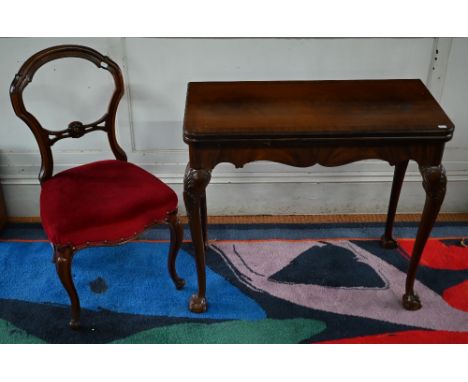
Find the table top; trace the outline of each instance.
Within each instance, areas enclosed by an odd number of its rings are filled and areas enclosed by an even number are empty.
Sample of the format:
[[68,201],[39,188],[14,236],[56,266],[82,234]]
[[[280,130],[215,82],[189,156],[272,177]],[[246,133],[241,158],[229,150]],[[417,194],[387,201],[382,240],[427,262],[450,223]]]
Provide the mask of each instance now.
[[238,140],[271,139],[380,139],[386,138],[399,139],[431,139],[445,141],[452,137],[454,125],[423,83],[417,79],[393,79],[391,80],[338,80],[316,81],[254,81],[232,82],[192,82],[188,84],[184,124],[184,141],[188,143],[193,142],[218,142]]

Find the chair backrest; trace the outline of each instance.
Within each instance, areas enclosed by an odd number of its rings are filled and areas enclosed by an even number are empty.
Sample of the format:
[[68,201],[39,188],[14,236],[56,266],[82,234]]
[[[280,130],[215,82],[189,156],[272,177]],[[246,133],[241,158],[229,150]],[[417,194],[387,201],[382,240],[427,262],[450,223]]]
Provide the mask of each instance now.
[[[24,121],[32,131],[38,143],[42,160],[39,178],[41,183],[53,176],[53,159],[51,147],[57,141],[66,138],[78,138],[90,132],[99,130],[107,133],[109,142],[113,153],[117,159],[127,161],[126,154],[117,142],[115,132],[115,119],[118,105],[124,93],[123,77],[120,68],[114,61],[91,48],[78,45],[61,45],[45,49],[33,55],[21,66],[10,87],[10,98],[16,115]],[[45,64],[54,60],[71,57],[84,59],[93,63],[98,67],[110,72],[114,79],[115,89],[108,105],[107,112],[100,118],[93,122],[85,124],[79,121],[70,122],[67,129],[52,131],[44,128],[40,123],[26,108],[23,101],[23,92],[27,85],[31,82],[36,71]]]

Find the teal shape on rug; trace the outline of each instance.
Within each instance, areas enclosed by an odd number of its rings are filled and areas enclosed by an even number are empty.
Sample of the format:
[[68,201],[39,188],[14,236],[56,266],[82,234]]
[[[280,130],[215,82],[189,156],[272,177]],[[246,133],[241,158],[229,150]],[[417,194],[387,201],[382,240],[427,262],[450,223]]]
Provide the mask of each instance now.
[[29,334],[23,330],[18,328],[6,320],[0,319],[0,344],[42,344],[46,342],[34,336]]
[[[107,310],[115,312],[156,316],[187,317],[197,319],[227,319],[258,320],[266,317],[265,311],[252,299],[230,283],[224,278],[207,267],[208,311],[202,315],[191,313],[188,309],[188,301],[191,295],[197,292],[197,280],[194,259],[181,249],[177,261],[178,274],[186,280],[186,286],[180,291],[176,290],[167,271],[167,255],[169,243],[132,242],[121,246],[86,248],[75,255],[72,269],[73,277],[80,299],[82,308],[93,310]],[[69,305],[69,299],[55,272],[55,266],[52,262],[52,248],[48,242],[0,242],[0,268],[2,272],[0,279],[0,298],[33,302]]]
[[310,338],[326,329],[325,323],[317,320],[301,318],[294,319],[268,319],[253,321],[229,321],[218,323],[205,324],[201,323],[186,323],[150,329],[113,342],[120,344],[284,344],[297,343]]

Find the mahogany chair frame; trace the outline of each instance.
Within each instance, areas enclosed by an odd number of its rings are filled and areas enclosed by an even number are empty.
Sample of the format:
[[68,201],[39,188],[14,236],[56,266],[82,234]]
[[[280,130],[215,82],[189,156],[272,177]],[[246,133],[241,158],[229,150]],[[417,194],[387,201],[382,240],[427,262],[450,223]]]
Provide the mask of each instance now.
[[[57,141],[67,138],[79,138],[93,131],[104,131],[107,135],[111,149],[116,159],[122,161],[127,161],[126,153],[119,145],[116,138],[115,127],[116,114],[119,103],[124,93],[124,85],[122,73],[118,65],[110,58],[89,47],[77,45],[60,45],[45,49],[31,56],[21,67],[19,71],[15,76],[10,88],[10,97],[13,108],[17,116],[24,121],[33,133],[38,144],[41,157],[41,167],[38,180],[42,184],[53,176],[53,163],[52,147]],[[70,122],[66,129],[55,131],[45,129],[37,119],[25,107],[23,99],[23,91],[32,80],[37,70],[51,61],[63,58],[80,58],[91,62],[99,68],[106,70],[112,75],[115,87],[105,114],[96,121],[86,124],[79,121]],[[113,245],[123,244],[136,238],[142,232],[138,232],[131,237],[123,238],[117,242],[110,242],[88,243],[78,247],[71,245],[56,245],[52,242],[54,249],[53,263],[55,263],[58,276],[70,299],[71,305],[71,320],[68,325],[73,329],[78,329],[80,325],[80,301],[73,281],[71,272],[72,260],[77,251],[90,246]],[[168,257],[168,267],[169,273],[177,289],[181,289],[186,282],[177,275],[175,265],[177,255],[183,239],[183,229],[176,209],[167,213],[164,220],[155,222],[151,225],[162,223],[168,224],[170,231],[170,245]]]

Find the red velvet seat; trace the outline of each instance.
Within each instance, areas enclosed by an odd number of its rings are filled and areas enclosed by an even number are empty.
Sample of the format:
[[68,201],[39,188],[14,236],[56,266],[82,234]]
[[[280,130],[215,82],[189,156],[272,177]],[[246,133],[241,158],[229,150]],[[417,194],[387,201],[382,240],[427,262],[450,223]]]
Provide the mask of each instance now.
[[[10,87],[10,98],[16,115],[26,123],[36,138],[41,156],[41,166],[39,177],[41,185],[40,208],[42,224],[53,247],[54,254],[53,258],[58,276],[70,299],[71,305],[71,316],[70,327],[77,330],[80,326],[80,302],[73,280],[71,267],[74,256],[79,250],[90,246],[120,244],[133,238],[150,226],[156,223],[167,223],[170,230],[170,243],[168,257],[168,272],[178,290],[186,284],[177,274],[175,266],[177,255],[183,239],[183,228],[178,219],[177,210],[178,201],[175,192],[153,175],[133,164],[127,162],[127,157],[123,149],[118,145],[115,129],[116,114],[119,102],[124,94],[124,86],[122,73],[117,63],[91,48],[78,45],[61,45],[45,49],[35,54],[25,61],[16,75]],[[51,61],[70,57],[85,59],[113,78],[115,87],[106,111],[97,121],[85,123],[74,121],[70,122],[67,128],[58,130],[43,127],[39,121],[27,109],[23,100],[23,91],[32,81],[37,70]],[[75,167],[54,175],[52,147],[57,141],[67,138],[79,138],[86,134],[97,132],[105,132],[115,159],[95,162]]]
[[175,192],[156,177],[139,167],[127,162],[116,160],[107,160],[87,164],[66,170],[53,176],[42,184],[40,204],[42,223],[50,241],[56,245],[71,245],[77,248],[86,246],[90,243],[98,244],[106,242],[112,243],[123,242],[135,236],[149,226],[155,223],[164,221],[168,213],[176,210],[178,201]]

